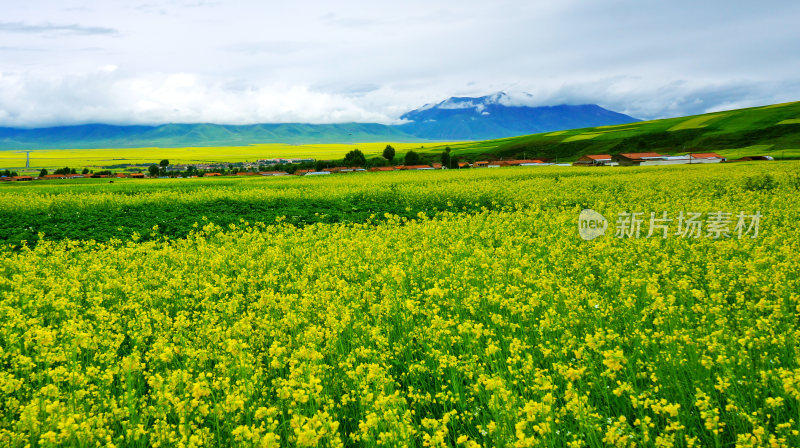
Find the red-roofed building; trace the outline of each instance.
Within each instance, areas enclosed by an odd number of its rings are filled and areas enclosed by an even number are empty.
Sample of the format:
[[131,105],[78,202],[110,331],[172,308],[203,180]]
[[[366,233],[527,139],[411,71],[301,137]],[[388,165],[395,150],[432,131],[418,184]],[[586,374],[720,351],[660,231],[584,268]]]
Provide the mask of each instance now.
[[727,160],[726,158],[716,153],[691,153],[689,155],[691,162],[689,163],[718,163],[723,162]]
[[373,167],[368,170],[371,172],[377,172],[394,171],[396,170],[395,167]]
[[211,172],[213,173],[205,173],[204,177],[215,176],[221,176],[221,173]]
[[493,162],[494,165],[505,166],[517,166],[533,164],[538,163],[542,163],[542,160],[528,159],[514,159],[512,160],[504,160]]
[[603,166],[608,165],[612,163],[612,155],[600,154],[602,155],[587,155],[580,157],[577,161],[572,164],[575,166]]
[[612,156],[612,161],[616,162],[621,166],[636,166],[640,165],[644,162],[665,160],[667,156],[652,152],[645,153],[623,153]]
[[411,165],[407,166],[403,166],[399,169],[404,170],[430,170],[435,169],[431,166],[429,165]]

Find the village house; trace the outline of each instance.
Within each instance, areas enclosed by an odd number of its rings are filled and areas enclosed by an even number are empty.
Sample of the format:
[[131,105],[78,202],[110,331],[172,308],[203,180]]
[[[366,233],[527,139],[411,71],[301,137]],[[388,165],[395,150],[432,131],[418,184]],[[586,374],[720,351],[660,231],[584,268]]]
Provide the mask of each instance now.
[[602,154],[600,155],[586,155],[581,157],[573,163],[573,166],[610,166],[615,163],[612,160],[612,155]]
[[617,163],[621,166],[639,166],[645,164],[651,165],[657,162],[664,161],[667,156],[652,152],[646,153],[623,153],[612,156],[612,161]]
[[692,164],[697,163],[719,163],[723,162],[727,160],[726,158],[715,153],[693,153],[689,154]]
[[536,159],[537,160],[531,159],[521,159],[519,160],[503,160],[495,162],[494,163],[500,166],[532,166],[544,163],[540,160]]
[[435,169],[432,166],[428,165],[409,165],[407,166],[402,166],[398,167],[398,169],[403,170],[431,170]]

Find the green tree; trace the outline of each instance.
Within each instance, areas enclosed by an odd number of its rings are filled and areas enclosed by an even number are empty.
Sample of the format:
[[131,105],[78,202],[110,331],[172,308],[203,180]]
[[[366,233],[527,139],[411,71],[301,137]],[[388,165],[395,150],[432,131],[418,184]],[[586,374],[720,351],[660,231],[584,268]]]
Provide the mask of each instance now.
[[404,158],[404,165],[408,166],[421,164],[421,159],[418,153],[414,152],[413,150],[409,150],[406,154]]
[[452,167],[451,162],[452,164],[451,153],[451,149],[449,146],[444,149],[446,150],[442,152],[441,157],[441,163],[444,168],[448,168],[448,169]]
[[40,178],[45,176],[49,174],[48,173],[47,169],[43,168],[42,169],[39,174],[39,176]]
[[343,161],[343,165],[352,167],[357,166],[363,167],[366,163],[366,159],[364,154],[360,150],[356,148],[347,153]]
[[159,164],[161,168],[166,169],[166,167],[170,165],[169,160],[167,159],[162,159]]
[[390,162],[386,159],[382,157],[375,157],[367,160],[366,168],[367,167],[371,168],[374,167],[381,167],[388,166]]
[[155,177],[158,176],[159,172],[160,171],[158,166],[152,163],[148,169],[149,172],[151,177]]
[[395,150],[391,145],[387,145],[384,149],[382,154],[383,158],[389,161],[390,162],[392,162],[395,156]]
[[82,171],[83,176],[84,175],[89,174],[89,170],[88,168],[84,168]]
[[453,169],[459,169],[459,159],[457,156],[451,155],[450,160],[450,168]]

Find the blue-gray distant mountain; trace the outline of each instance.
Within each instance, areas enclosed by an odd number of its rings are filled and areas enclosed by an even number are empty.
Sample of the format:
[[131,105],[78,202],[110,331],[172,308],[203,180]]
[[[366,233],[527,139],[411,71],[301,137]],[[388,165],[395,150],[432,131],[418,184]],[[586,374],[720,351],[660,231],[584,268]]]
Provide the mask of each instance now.
[[0,127],[0,150],[86,148],[186,147],[203,146],[237,146],[262,143],[280,143],[297,144],[320,143],[405,142],[424,142],[429,140],[409,135],[395,126],[371,123],[310,124],[293,123],[276,124],[234,125],[202,124],[169,124],[154,126],[122,126],[99,124],[28,129]]
[[478,98],[462,97],[453,97],[434,105],[428,105],[402,115],[401,118],[412,122],[399,126],[404,132],[422,138],[437,140],[484,140],[570,129],[622,124],[641,121],[627,115],[611,111],[593,104],[581,105],[567,105],[531,107],[520,104],[503,92]]
[[410,122],[400,125],[387,125],[372,123],[310,124],[296,123],[240,125],[196,124],[167,124],[155,126],[122,126],[103,124],[92,124],[30,129],[0,127],[0,150],[83,148],[185,147],[190,146],[232,146],[262,143],[286,143],[293,144],[316,143],[403,142],[485,140],[568,129],[630,123],[638,120],[629,116],[604,109],[596,105],[530,107],[519,105],[503,92],[479,98],[453,98],[406,113],[401,118]]

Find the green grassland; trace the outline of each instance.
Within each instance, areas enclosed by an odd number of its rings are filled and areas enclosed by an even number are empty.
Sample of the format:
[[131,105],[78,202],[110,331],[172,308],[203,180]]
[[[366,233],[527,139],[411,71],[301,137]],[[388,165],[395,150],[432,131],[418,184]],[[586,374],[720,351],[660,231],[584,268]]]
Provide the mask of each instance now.
[[[116,179],[110,184],[107,179],[82,179],[0,183],[0,245],[9,244],[18,246],[24,241],[34,246],[40,238],[59,240],[66,239],[106,241],[116,238],[126,239],[135,233],[144,239],[150,238],[153,226],[159,227],[156,236],[183,237],[193,230],[196,222],[212,222],[225,227],[242,221],[255,222],[280,222],[301,226],[318,223],[363,222],[381,219],[388,213],[412,220],[420,212],[434,215],[442,212],[467,213],[515,207],[534,200],[544,184],[554,188],[568,179],[598,176],[606,183],[614,179],[621,185],[663,171],[667,177],[682,171],[693,176],[699,173],[734,173],[738,176],[774,170],[778,163],[747,162],[720,166],[714,170],[696,165],[646,167],[597,171],[590,168],[560,167],[515,168],[430,171],[402,171],[382,173],[365,173],[320,177],[278,177],[240,176],[188,179]],[[567,191],[539,204],[544,207],[589,205],[586,198]],[[733,183],[727,186],[712,185],[715,194],[741,190],[741,185]],[[778,181],[783,184],[800,186],[800,178],[790,176]],[[787,173],[799,166],[794,162],[780,167]],[[505,184],[514,184],[515,191],[505,190]]]
[[[800,101],[767,106],[711,113],[701,115],[648,121],[619,125],[569,130],[478,142],[466,142],[450,145],[458,155],[468,160],[500,158],[543,158],[561,161],[573,161],[583,155],[592,154],[613,154],[627,152],[657,152],[671,154],[714,151],[729,158],[757,155],[771,155],[776,158],[800,158]],[[441,151],[442,146],[427,147],[428,152]]]

